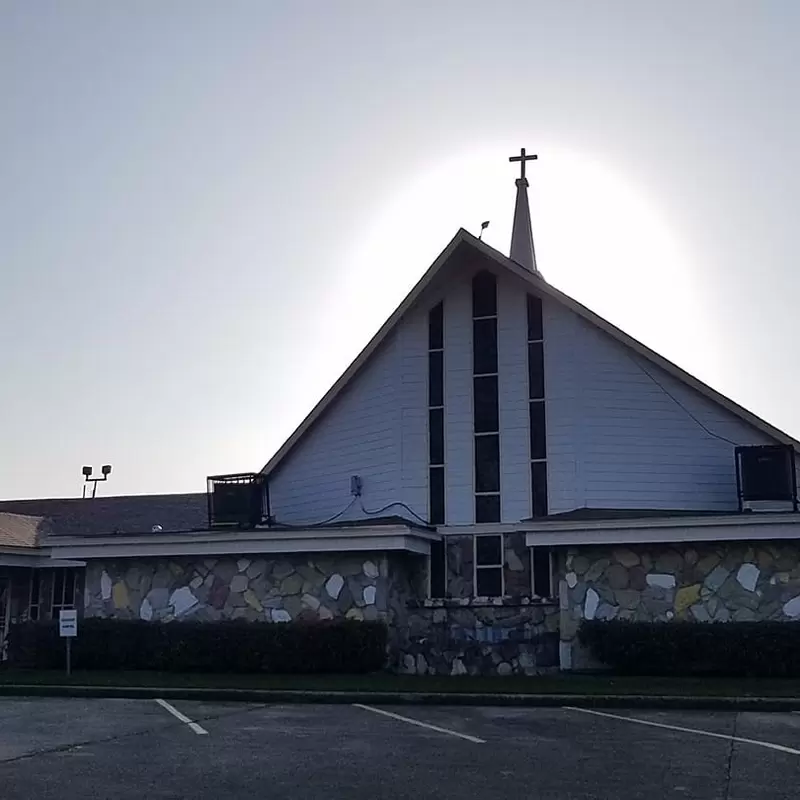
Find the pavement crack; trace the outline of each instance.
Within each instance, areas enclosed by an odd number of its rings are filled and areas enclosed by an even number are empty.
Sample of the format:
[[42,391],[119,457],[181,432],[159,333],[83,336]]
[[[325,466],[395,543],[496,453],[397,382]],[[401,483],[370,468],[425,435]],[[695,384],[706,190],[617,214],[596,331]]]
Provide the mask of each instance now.
[[736,742],[737,728],[737,723],[740,712],[735,712],[733,718],[733,724],[729,750],[727,760],[724,793],[723,800],[729,800],[732,777],[732,764]]
[[167,722],[141,730],[128,732],[92,739],[88,739],[45,748],[38,749],[0,760],[0,766],[34,758],[41,756],[60,753],[96,744],[102,744],[155,733],[168,729],[183,727],[183,723],[173,723]]

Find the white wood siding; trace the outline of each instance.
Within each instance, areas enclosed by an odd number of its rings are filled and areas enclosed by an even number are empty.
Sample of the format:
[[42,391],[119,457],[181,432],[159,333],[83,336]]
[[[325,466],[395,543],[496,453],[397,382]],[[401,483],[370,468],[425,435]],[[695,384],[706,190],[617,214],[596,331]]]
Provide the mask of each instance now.
[[[552,514],[585,506],[603,508],[676,508],[729,511],[737,507],[733,445],[708,434],[670,395],[674,397],[710,430],[739,444],[770,443],[770,439],[644,360],[573,313],[546,298],[543,302],[549,510]],[[363,477],[363,503],[371,510],[401,500],[423,517],[428,517],[428,441],[427,426],[428,310],[441,298],[430,294],[411,310],[365,367],[299,443],[269,480],[273,512],[279,521],[296,524],[317,522],[342,510],[350,500],[350,475]],[[514,522],[531,516],[528,413],[526,287],[509,276],[498,276],[498,317],[501,486],[501,521]],[[445,501],[447,525],[474,523],[474,429],[473,425],[471,275],[465,273],[450,284],[444,299]],[[364,516],[351,512],[345,518]]]
[[474,437],[472,388],[473,384],[471,276],[465,276],[452,286],[445,299],[444,361],[445,369],[445,511],[447,524],[472,524],[474,520]]
[[520,290],[518,283],[498,277],[498,384],[500,428],[501,490],[501,522],[513,522],[531,517],[529,417],[529,397],[527,355],[527,293]]
[[[295,524],[315,523],[341,511],[350,500],[350,476],[356,474],[363,478],[363,504],[371,511],[395,501],[405,502],[423,517],[427,517],[427,313],[411,313],[385,342],[363,369],[270,477],[270,496],[273,514],[278,521]],[[365,516],[355,507],[343,519],[353,519]],[[399,513],[400,509],[390,509],[386,514]]]
[[772,440],[635,354],[573,313],[546,299],[544,305],[545,366],[548,432],[549,495],[551,514],[584,506],[604,508],[668,508],[730,510],[737,509],[734,445],[709,435],[675,399],[713,433],[739,444],[765,444]]

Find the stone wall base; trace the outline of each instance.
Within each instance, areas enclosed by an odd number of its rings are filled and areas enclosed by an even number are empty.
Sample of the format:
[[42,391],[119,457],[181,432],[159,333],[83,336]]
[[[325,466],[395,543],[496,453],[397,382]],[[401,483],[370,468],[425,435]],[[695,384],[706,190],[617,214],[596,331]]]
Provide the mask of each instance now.
[[556,671],[559,663],[558,644],[558,607],[552,604],[533,603],[528,598],[492,600],[473,598],[456,600],[432,600],[409,604],[407,623],[396,635],[392,663],[395,670],[404,674],[450,675],[533,675]]
[[738,621],[782,620],[789,621],[800,619],[800,544],[788,541],[744,542],[575,547],[567,552],[560,586],[562,663],[575,670],[600,667],[577,639],[580,622],[585,619],[669,622],[683,620],[700,623]]

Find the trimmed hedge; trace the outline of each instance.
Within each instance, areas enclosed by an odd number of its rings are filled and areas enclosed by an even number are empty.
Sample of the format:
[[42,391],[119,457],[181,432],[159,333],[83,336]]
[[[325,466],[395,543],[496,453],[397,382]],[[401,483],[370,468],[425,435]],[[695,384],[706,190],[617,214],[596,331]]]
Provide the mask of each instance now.
[[[92,670],[151,670],[172,672],[365,673],[381,669],[386,662],[387,630],[382,622],[339,621],[274,623],[237,621],[223,622],[153,622],[91,618],[79,621],[79,636],[72,641],[73,668]],[[63,668],[65,661],[65,643],[59,636],[57,622],[37,622],[12,625],[9,636],[9,666],[43,669]]]
[[703,675],[765,677],[800,677],[800,624],[774,621],[752,622],[719,622],[715,623],[603,621],[583,621],[578,633],[579,642],[588,648],[597,660],[620,674],[639,675]]

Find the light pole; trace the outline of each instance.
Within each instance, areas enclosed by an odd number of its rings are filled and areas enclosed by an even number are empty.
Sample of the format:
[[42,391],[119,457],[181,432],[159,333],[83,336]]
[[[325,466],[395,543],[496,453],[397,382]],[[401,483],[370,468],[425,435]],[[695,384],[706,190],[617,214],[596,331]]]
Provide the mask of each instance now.
[[112,470],[112,465],[103,465],[101,468],[102,475],[97,477],[92,477],[93,470],[92,466],[82,466],[82,472],[84,479],[83,491],[82,495],[85,500],[86,497],[86,484],[91,482],[93,485],[91,496],[92,500],[96,497],[97,483],[102,481],[106,481]]

